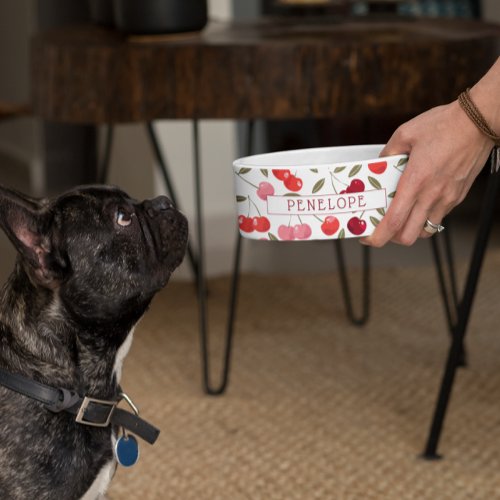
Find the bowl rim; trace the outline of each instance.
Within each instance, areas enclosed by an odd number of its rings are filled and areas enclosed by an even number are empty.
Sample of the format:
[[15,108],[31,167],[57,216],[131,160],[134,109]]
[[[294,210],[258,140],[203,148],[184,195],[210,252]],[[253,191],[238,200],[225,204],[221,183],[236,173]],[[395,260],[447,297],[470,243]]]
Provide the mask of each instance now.
[[[383,158],[388,160],[396,158],[408,157],[407,153],[396,154],[380,157],[379,154],[385,145],[383,144],[366,144],[362,145],[335,146],[312,148],[306,148],[273,152],[247,156],[239,158],[233,161],[233,168],[244,168],[257,169],[268,168],[283,169],[292,168],[298,170],[314,167],[319,168],[379,161]],[[312,157],[319,154],[325,154],[331,152],[335,152],[347,154],[351,152],[363,152],[371,151],[368,157],[353,157],[353,159],[330,162],[322,162],[306,161],[297,162],[293,161],[293,157],[299,156]],[[271,160],[278,157],[283,157],[282,161],[278,163]],[[289,157],[290,161],[285,162],[288,158]]]

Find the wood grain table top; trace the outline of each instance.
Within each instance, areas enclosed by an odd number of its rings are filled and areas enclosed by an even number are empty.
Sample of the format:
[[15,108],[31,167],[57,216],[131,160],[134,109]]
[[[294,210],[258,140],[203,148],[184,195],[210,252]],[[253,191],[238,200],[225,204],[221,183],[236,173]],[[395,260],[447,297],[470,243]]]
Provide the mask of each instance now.
[[284,119],[319,118],[376,113],[418,113],[432,106],[450,101],[480,78],[500,53],[500,26],[477,21],[461,20],[349,20],[341,22],[308,22],[265,20],[251,23],[211,22],[203,32],[171,35],[127,36],[113,30],[92,26],[70,26],[41,33],[33,37],[31,55],[33,109],[36,114],[49,120],[71,123],[116,123],[178,118]]

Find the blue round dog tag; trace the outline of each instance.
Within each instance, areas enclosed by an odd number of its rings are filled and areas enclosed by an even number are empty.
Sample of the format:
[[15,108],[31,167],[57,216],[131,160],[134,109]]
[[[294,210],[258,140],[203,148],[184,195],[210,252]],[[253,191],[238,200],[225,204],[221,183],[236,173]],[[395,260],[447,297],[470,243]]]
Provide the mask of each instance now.
[[137,463],[139,456],[139,449],[137,441],[135,437],[131,435],[122,435],[116,442],[114,449],[115,456],[119,464],[125,467],[129,467],[134,465]]

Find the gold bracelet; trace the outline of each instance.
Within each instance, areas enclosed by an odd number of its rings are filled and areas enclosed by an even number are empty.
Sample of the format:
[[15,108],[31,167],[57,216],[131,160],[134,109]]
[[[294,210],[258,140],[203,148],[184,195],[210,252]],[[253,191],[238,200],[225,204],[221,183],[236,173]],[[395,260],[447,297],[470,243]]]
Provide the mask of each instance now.
[[472,100],[470,96],[470,89],[468,88],[458,96],[458,101],[463,110],[480,131],[494,142],[495,146],[491,154],[491,173],[497,173],[500,169],[500,136],[496,135],[489,125],[484,117]]

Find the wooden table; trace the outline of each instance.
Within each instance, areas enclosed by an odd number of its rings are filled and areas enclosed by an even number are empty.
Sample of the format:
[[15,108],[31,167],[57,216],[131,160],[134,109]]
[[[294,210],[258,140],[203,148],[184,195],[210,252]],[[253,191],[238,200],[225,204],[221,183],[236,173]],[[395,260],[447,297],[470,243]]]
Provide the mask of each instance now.
[[[35,113],[47,120],[69,123],[110,124],[145,121],[170,194],[174,191],[151,123],[157,119],[192,119],[194,125],[196,212],[198,235],[198,256],[189,253],[197,274],[200,309],[200,327],[204,360],[205,391],[216,395],[224,390],[227,380],[232,328],[228,331],[224,380],[219,390],[211,390],[208,371],[200,160],[198,145],[198,120],[207,118],[258,119],[340,118],[355,115],[366,116],[385,114],[411,115],[450,101],[480,78],[499,54],[500,28],[496,25],[464,20],[352,20],[341,22],[297,22],[269,20],[248,24],[212,23],[201,33],[162,36],[128,37],[114,31],[92,26],[74,26],[39,34],[32,42],[32,94]],[[490,185],[464,294],[456,310],[457,319],[452,325],[452,341],[432,426],[424,456],[434,458],[457,367],[492,220],[492,210],[499,179],[495,174]],[[230,324],[233,320],[238,273],[234,273]],[[241,238],[238,238],[235,266],[238,270]]]
[[127,37],[114,31],[88,26],[64,28],[37,35],[32,45],[33,98],[36,112],[45,119],[73,123],[110,123],[146,121],[170,118],[196,119],[213,118],[249,119],[253,118],[278,119],[335,117],[341,114],[384,112],[418,113],[425,109],[454,99],[464,88],[474,83],[487,69],[498,54],[499,30],[497,26],[471,21],[408,20],[388,22],[307,23],[303,25],[286,22],[264,22],[253,24],[212,23],[201,34],[137,37]]

